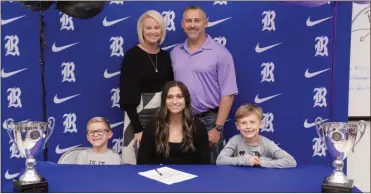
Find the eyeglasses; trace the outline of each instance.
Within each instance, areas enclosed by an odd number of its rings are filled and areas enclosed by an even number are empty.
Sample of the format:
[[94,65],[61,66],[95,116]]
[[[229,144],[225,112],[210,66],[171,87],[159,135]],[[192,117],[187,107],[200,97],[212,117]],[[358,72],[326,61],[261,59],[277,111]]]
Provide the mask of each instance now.
[[95,132],[96,133],[101,136],[102,134],[103,136],[104,132],[109,132],[109,130],[105,129],[99,129],[101,130],[89,131],[86,133],[90,136],[94,136]]

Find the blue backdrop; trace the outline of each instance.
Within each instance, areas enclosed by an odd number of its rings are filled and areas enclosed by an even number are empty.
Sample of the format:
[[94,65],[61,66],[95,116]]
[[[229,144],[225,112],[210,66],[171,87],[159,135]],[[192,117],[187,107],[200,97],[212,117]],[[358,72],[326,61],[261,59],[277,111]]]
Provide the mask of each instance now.
[[[330,4],[312,8],[298,5],[286,5],[273,2],[238,2],[216,1],[214,2],[193,2],[204,8],[207,13],[210,24],[207,31],[216,41],[228,48],[234,57],[239,91],[232,108],[230,120],[225,128],[227,138],[237,133],[233,121],[233,116],[238,106],[244,103],[256,103],[263,107],[265,126],[261,134],[273,140],[281,147],[293,155],[299,163],[320,163],[329,164],[323,143],[319,140],[314,125],[314,120],[318,116],[329,121],[346,121],[348,117],[348,99],[351,10],[352,6],[350,2]],[[46,44],[45,55],[46,95],[47,118],[56,120],[54,132],[48,143],[48,159],[55,163],[62,154],[73,147],[89,145],[85,135],[87,121],[93,116],[102,116],[108,118],[113,128],[114,134],[108,145],[121,153],[124,115],[119,106],[119,72],[122,58],[126,50],[138,43],[136,28],[137,20],[141,14],[150,9],[158,10],[167,20],[167,36],[162,48],[169,50],[186,39],[180,22],[183,11],[190,2],[106,2],[106,8],[97,16],[88,20],[72,18],[60,12],[53,7],[45,12],[45,32]],[[42,120],[41,81],[39,35],[40,13],[30,11],[18,3],[2,2],[2,54],[1,58],[2,78],[1,86],[2,92],[2,129],[12,127],[11,123],[29,119],[34,120]],[[24,159],[20,157],[15,145],[9,139],[6,130],[2,130],[1,136],[2,156],[2,183],[6,185],[24,166]],[[43,160],[42,152],[36,159]]]

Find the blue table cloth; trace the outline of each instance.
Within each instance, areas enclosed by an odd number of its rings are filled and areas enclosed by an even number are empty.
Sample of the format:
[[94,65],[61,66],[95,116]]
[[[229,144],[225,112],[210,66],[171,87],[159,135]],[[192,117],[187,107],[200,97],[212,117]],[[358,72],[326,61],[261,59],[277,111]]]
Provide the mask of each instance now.
[[[185,172],[197,175],[196,178],[179,183],[169,185],[138,175],[138,172],[150,170],[160,166],[132,165],[108,166],[63,165],[40,162],[37,165],[37,171],[49,181],[49,192],[299,192],[321,192],[321,184],[325,176],[328,176],[332,170],[329,166],[321,165],[298,165],[298,167],[293,169],[274,169],[243,167],[208,165],[188,165],[170,165],[169,167]],[[10,184],[3,189],[3,192],[12,192],[12,185]],[[352,192],[361,192],[355,186]]]

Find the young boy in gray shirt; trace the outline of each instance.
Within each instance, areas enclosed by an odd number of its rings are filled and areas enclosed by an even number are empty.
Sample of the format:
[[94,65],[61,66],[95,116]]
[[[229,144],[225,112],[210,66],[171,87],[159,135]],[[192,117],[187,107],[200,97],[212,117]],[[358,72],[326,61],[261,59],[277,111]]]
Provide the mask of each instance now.
[[230,139],[219,155],[216,161],[217,165],[231,165],[252,166],[256,167],[258,166],[268,168],[294,168],[297,164],[294,158],[275,144],[274,142],[259,134],[259,130],[264,126],[263,119],[263,112],[261,107],[253,104],[247,104],[239,107],[235,115],[236,123],[236,127],[241,132]]
[[109,149],[108,148],[108,139],[112,138],[113,134],[112,130],[107,120],[101,117],[95,117],[88,121],[87,128],[87,138],[93,147],[91,148],[80,152],[77,159],[77,164],[90,165],[118,165],[122,164],[121,157],[116,153]]

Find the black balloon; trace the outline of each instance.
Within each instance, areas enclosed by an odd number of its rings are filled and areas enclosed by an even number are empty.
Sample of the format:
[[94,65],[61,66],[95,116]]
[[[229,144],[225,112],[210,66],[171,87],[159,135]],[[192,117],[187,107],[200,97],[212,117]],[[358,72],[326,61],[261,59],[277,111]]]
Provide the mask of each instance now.
[[51,7],[52,4],[54,4],[54,1],[21,1],[23,2],[19,2],[21,3],[27,8],[32,10],[33,11],[42,11],[46,10],[50,7]]
[[57,9],[70,16],[76,18],[84,19],[88,19],[94,17],[100,13],[104,8],[105,4],[105,1],[58,1],[57,4]]

